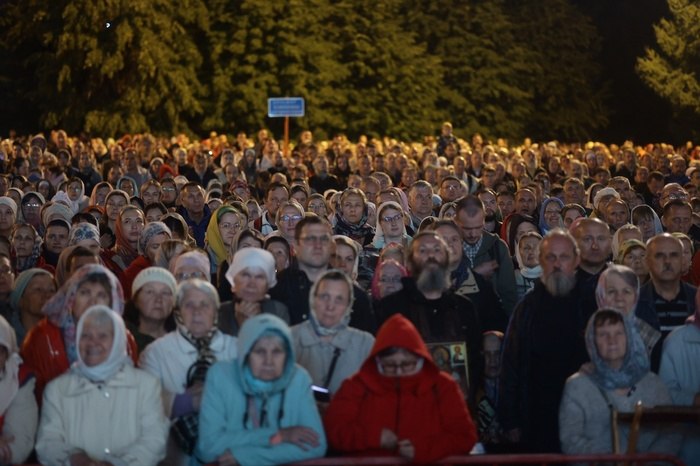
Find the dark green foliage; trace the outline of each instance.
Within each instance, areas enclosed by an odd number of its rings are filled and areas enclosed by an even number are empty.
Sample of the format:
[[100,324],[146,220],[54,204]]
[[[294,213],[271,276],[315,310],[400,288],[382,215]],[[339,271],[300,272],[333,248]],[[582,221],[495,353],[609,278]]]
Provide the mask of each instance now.
[[442,121],[451,120],[459,133],[465,136],[477,131],[489,136],[582,138],[606,123],[600,69],[594,64],[599,47],[596,32],[585,16],[564,0],[519,1],[515,0],[383,0],[290,0],[282,2],[263,0],[130,0],[8,0],[0,10],[0,94],[6,103],[6,111],[31,115],[23,123],[33,130],[38,126],[116,136],[124,132],[150,131],[163,134],[181,131],[253,131],[271,124],[265,113],[268,97],[299,96],[306,98],[307,116],[293,121],[293,129],[302,127],[329,134],[342,131],[353,137],[365,133],[417,140],[436,131]]
[[678,121],[693,122],[696,126],[700,119],[700,83],[697,78],[700,73],[700,6],[696,2],[685,0],[668,0],[670,18],[661,20],[654,28],[656,37],[656,48],[647,48],[644,56],[637,60],[637,72],[646,84],[659,95],[667,100],[675,107],[676,111],[685,115]]

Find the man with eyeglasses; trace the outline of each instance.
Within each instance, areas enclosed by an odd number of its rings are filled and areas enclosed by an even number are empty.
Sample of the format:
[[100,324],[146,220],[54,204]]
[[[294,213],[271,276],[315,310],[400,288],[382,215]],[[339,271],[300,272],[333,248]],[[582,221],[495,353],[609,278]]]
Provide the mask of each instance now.
[[443,204],[449,202],[453,202],[460,197],[465,194],[465,190],[462,184],[458,178],[454,176],[450,175],[443,178],[441,182],[439,194],[443,202]]
[[185,184],[182,189],[180,195],[181,205],[177,211],[185,220],[189,227],[198,247],[204,248],[206,231],[212,214],[210,209],[205,202],[205,190],[197,183],[192,181]]
[[478,357],[481,352],[481,328],[476,311],[470,299],[459,295],[450,290],[449,250],[444,240],[434,231],[422,231],[414,237],[406,257],[406,265],[411,276],[402,278],[403,288],[381,299],[377,308],[377,315],[381,324],[395,314],[400,313],[414,324],[426,343],[466,342],[469,358],[468,364],[471,393],[478,384],[481,364]]
[[[270,297],[286,304],[289,310],[290,318],[290,325],[296,325],[308,319],[310,310],[309,295],[312,286],[329,267],[333,243],[332,228],[326,220],[313,214],[308,214],[297,224],[295,231],[297,264],[284,270],[279,274],[277,284],[274,288],[270,289]],[[355,298],[349,326],[375,334],[376,330],[376,323],[368,294],[354,283],[353,288]]]
[[259,218],[254,221],[254,228],[261,232],[265,236],[279,229],[276,220],[277,213],[281,205],[285,203],[289,200],[289,189],[287,185],[281,183],[273,182],[268,185],[266,190],[265,197],[264,209]]

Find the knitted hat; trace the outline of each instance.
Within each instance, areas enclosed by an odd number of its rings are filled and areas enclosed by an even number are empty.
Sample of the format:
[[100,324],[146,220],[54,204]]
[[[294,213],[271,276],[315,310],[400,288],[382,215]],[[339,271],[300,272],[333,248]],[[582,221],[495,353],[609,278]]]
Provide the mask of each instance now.
[[646,250],[646,245],[641,241],[637,239],[628,239],[623,242],[620,248],[618,255],[618,260],[621,262],[627,254],[630,251],[635,248],[641,248]]
[[267,280],[268,288],[272,288],[276,285],[275,264],[274,256],[266,250],[258,248],[246,248],[238,250],[234,255],[232,263],[226,273],[226,280],[233,286],[235,276],[240,272],[246,269],[251,268],[262,270],[267,275]]
[[149,267],[139,272],[132,283],[132,298],[136,296],[137,293],[145,284],[154,282],[166,285],[171,289],[173,296],[176,296],[177,284],[175,277],[167,270],[161,267]]
[[42,224],[47,226],[50,221],[58,218],[63,219],[70,223],[74,214],[71,208],[64,204],[60,202],[53,202],[44,208],[42,212]]
[[24,271],[18,275],[15,281],[14,287],[10,295],[10,304],[13,309],[18,311],[19,302],[23,295],[30,281],[37,275],[45,275],[53,279],[53,277],[51,273],[44,269],[36,268],[31,268]]
[[615,189],[610,187],[606,187],[597,192],[594,198],[593,204],[595,209],[598,209],[598,205],[601,199],[606,196],[612,196],[617,199],[620,199],[620,195]]
[[150,241],[156,236],[165,233],[171,240],[172,236],[172,231],[162,222],[151,222],[146,225],[140,235],[138,242],[138,253],[145,256],[145,252]]

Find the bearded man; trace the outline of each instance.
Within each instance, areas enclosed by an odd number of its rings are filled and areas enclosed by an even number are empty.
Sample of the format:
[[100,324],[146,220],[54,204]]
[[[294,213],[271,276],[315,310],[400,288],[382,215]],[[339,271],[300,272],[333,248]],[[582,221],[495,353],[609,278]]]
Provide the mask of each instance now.
[[470,392],[480,384],[476,377],[481,373],[481,330],[476,311],[470,299],[456,294],[450,290],[450,277],[448,245],[435,231],[424,231],[414,237],[407,255],[407,267],[411,275],[402,279],[403,289],[384,298],[378,303],[377,316],[381,323],[396,313],[401,313],[415,325],[426,343],[449,342],[467,342]]
[[582,298],[582,288],[577,285],[577,268],[580,262],[579,248],[574,238],[567,232],[561,229],[554,229],[547,234],[540,244],[541,278],[516,307],[508,328],[506,340],[504,344],[499,399],[499,413],[505,435],[510,442],[520,444],[515,448],[524,452],[560,452],[558,415],[560,402],[566,379],[575,372],[588,360],[584,339],[584,329],[593,311]]

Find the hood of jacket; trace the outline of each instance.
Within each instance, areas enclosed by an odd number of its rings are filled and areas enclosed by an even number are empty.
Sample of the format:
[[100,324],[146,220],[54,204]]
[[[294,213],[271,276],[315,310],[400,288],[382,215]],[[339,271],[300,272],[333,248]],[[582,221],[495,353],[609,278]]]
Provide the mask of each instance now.
[[[422,386],[421,382],[431,380],[439,373],[439,369],[434,363],[428,348],[415,327],[410,321],[402,315],[397,313],[390,317],[382,326],[377,334],[376,339],[369,356],[362,365],[359,375],[370,388],[380,391],[388,386],[395,387],[395,380],[400,379],[407,384],[417,383]],[[381,375],[377,367],[376,356],[382,351],[392,347],[400,347],[408,350],[422,357],[424,361],[422,369],[415,375],[403,377],[390,377]]]
[[[241,382],[244,392],[250,395],[258,395],[275,393],[284,390],[289,384],[296,369],[295,358],[290,329],[284,321],[271,314],[260,314],[245,321],[238,334],[237,343],[238,356],[237,361]],[[260,337],[271,335],[279,336],[284,342],[287,354],[282,376],[270,382],[252,383],[245,374],[251,372],[248,368],[248,357],[252,348]]]

